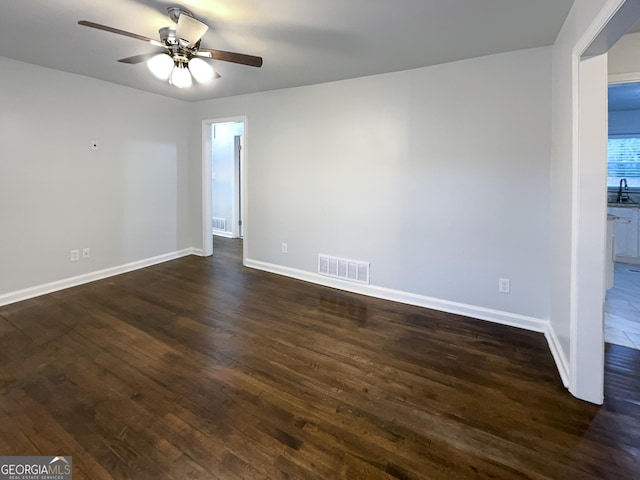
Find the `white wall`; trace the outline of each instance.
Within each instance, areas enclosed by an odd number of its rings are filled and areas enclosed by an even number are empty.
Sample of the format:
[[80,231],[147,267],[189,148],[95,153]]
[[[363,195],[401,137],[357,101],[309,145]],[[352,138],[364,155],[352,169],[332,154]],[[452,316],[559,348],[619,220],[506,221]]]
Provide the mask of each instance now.
[[[186,128],[188,108],[186,103],[76,75],[64,73],[0,57],[0,142],[2,149],[0,188],[1,249],[0,254],[0,295],[145,259],[191,246],[188,195],[188,136]],[[71,263],[69,257],[70,249],[91,248],[91,258]],[[92,151],[89,144],[93,139],[99,143],[99,151]]]
[[[319,252],[371,262],[371,283],[377,287],[545,320],[549,314],[549,178],[551,87],[551,48],[541,48],[486,57],[438,66],[325,84],[214,100],[198,103],[192,129],[197,132],[203,119],[247,115],[248,123],[248,259],[268,265],[314,273]],[[498,277],[511,278],[512,294],[498,294]],[[194,210],[200,211],[201,201],[198,179],[193,179]],[[199,172],[201,156],[192,156],[192,171]],[[288,242],[289,254],[280,254],[280,242]],[[201,238],[201,232],[194,227],[194,238]]]
[[609,74],[621,74],[636,73],[640,72],[640,33],[631,33],[623,36],[611,49],[608,54],[608,68]]

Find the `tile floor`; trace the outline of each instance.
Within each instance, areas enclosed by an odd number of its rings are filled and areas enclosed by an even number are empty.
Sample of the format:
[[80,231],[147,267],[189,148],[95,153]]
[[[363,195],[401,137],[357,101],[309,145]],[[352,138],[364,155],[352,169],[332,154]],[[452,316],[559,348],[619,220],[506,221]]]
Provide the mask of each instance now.
[[605,306],[605,342],[611,343],[640,350],[640,265],[632,265],[620,263],[615,263],[614,286],[607,292]]

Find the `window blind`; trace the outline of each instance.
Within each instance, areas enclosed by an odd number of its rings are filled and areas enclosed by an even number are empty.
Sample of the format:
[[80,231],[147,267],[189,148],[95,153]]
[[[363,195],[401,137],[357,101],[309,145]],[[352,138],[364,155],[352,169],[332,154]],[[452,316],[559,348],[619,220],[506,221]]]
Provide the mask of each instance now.
[[615,187],[619,186],[620,180],[626,178],[629,186],[640,188],[640,135],[637,136],[632,136],[610,137],[608,141],[608,187]]

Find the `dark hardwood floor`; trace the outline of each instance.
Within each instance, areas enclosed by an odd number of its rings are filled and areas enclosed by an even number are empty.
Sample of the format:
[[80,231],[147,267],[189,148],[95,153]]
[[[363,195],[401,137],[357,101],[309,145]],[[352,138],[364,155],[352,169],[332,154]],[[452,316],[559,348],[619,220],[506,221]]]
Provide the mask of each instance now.
[[345,293],[245,268],[240,265],[240,241],[215,238],[214,258],[190,257],[0,308],[0,455],[73,455],[74,479],[627,479],[640,478],[640,351],[607,345],[606,402],[601,408],[575,399],[563,388],[543,335],[480,321]]

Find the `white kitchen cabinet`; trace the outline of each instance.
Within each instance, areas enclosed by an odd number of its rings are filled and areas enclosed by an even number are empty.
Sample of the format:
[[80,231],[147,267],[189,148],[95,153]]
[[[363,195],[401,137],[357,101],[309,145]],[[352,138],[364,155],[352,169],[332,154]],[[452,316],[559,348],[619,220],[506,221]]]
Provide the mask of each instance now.
[[634,259],[640,260],[639,255],[639,208],[608,207],[608,213],[617,217],[615,221],[615,257],[616,261],[632,263],[636,263]]
[[615,224],[616,216],[609,214],[607,216],[607,236],[606,247],[605,270],[605,282],[606,284],[605,291],[612,288],[614,284],[614,273],[615,251],[614,249],[615,245]]

